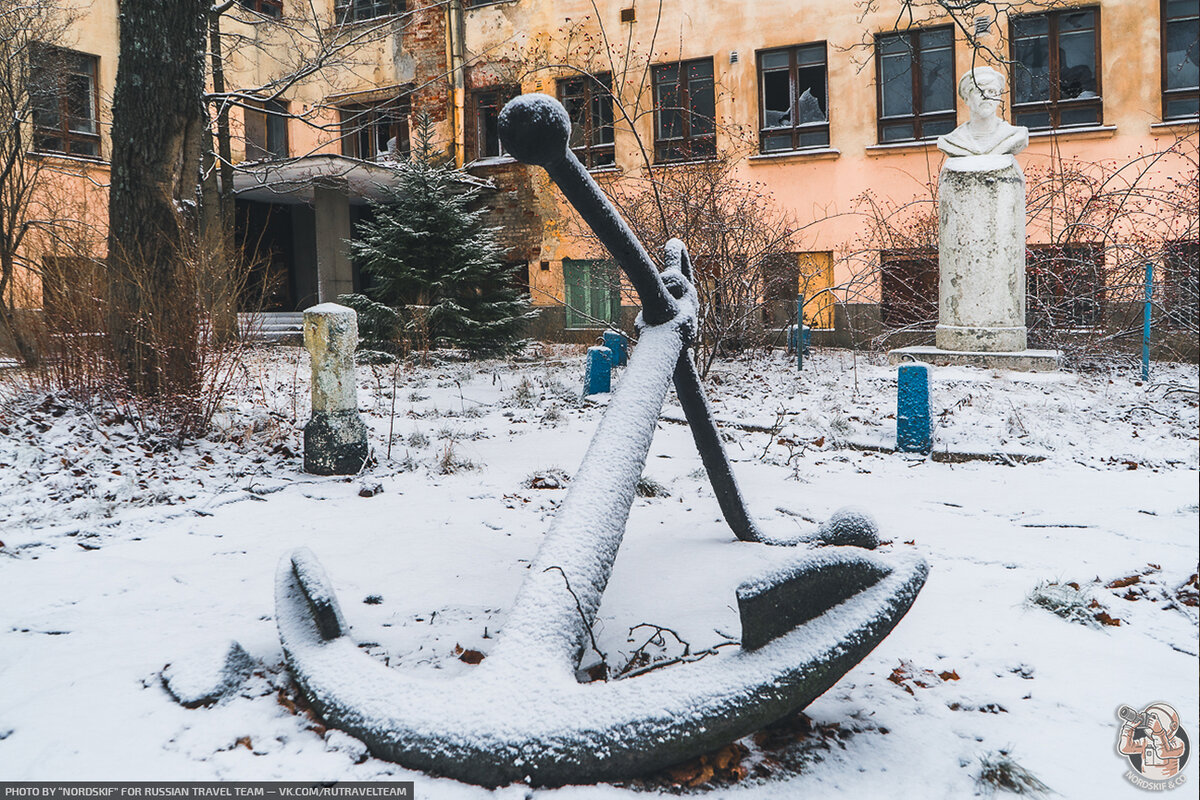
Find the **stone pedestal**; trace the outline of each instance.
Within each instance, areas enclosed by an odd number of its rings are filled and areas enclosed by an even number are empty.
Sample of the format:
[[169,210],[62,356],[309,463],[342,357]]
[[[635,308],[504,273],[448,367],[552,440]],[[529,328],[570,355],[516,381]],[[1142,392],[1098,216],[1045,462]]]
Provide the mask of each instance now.
[[950,157],[945,162],[939,180],[939,321],[936,327],[936,347],[911,347],[890,351],[888,360],[894,364],[913,360],[942,365],[964,365],[1030,371],[1057,370],[1060,356],[1055,351],[1027,350],[1025,258],[1025,178],[1012,154]]
[[310,473],[328,475],[357,473],[366,461],[368,454],[366,427],[358,414],[354,356],[358,338],[357,315],[353,309],[333,303],[324,303],[304,310],[304,341],[310,355],[312,372],[312,416],[304,431],[304,470]]
[[936,329],[936,345],[941,350],[977,352],[1013,352],[1027,349],[1025,318],[1025,179],[1012,154],[947,158],[939,179],[939,323]]

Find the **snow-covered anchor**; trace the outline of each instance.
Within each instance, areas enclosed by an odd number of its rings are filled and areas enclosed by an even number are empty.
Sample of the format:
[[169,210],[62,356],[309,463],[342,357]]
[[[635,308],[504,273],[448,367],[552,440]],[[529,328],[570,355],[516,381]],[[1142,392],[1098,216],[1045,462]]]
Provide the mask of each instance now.
[[672,379],[682,402],[726,516],[739,538],[765,542],[744,508],[687,348],[695,331],[698,304],[685,247],[670,242],[661,274],[568,148],[570,121],[560,104],[545,95],[525,95],[506,105],[499,122],[505,149],[521,161],[542,165],[624,268],[643,301],[638,345],[490,654],[466,675],[452,680],[436,680],[392,670],[360,650],[352,640],[329,579],[309,550],[292,551],[280,563],[276,583],[277,622],[283,647],[299,686],[326,721],[365,742],[372,754],[407,766],[491,787],[523,780],[542,785],[623,779],[644,774],[719,747],[804,706],[826,691],[878,644],[908,610],[925,580],[928,565],[916,555],[886,557],[856,546],[829,546],[803,552],[736,590],[743,630],[739,650],[624,680],[580,684],[575,675],[616,556],[665,396]]

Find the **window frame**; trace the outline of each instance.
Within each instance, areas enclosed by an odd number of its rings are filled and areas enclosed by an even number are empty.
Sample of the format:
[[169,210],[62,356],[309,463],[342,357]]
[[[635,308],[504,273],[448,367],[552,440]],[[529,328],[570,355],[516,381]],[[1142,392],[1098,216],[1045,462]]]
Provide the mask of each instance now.
[[[957,69],[955,27],[951,24],[946,24],[896,31],[876,33],[874,39],[875,78],[877,99],[877,144],[884,145],[929,141],[942,134],[926,134],[923,129],[929,125],[948,122],[952,131],[957,122]],[[921,86],[920,34],[931,33],[939,30],[948,31],[951,37],[951,61],[953,68],[951,79],[951,104],[948,109],[926,112],[916,111],[922,104],[924,92]],[[884,116],[884,92],[882,43],[889,38],[907,39],[911,88],[911,105],[913,112],[906,115]],[[884,125],[894,125],[911,120],[914,136],[910,138],[885,140]]]
[[[609,327],[620,323],[621,311],[621,272],[616,263],[608,259],[576,259],[564,258],[562,262],[563,278],[564,330],[593,330]],[[607,305],[608,319],[595,313],[596,309],[592,307],[592,300],[607,287]],[[579,307],[578,298],[572,296],[573,289],[584,292],[587,298],[586,310]],[[586,281],[572,280],[569,273],[573,269],[583,269]]]
[[[1107,308],[1107,283],[1105,269],[1105,249],[1102,244],[1093,242],[1072,242],[1074,243],[1028,245],[1026,249],[1026,326],[1035,336],[1044,330],[1066,331],[1079,330],[1095,330],[1103,327]],[[1045,272],[1055,281],[1053,298],[1054,302],[1049,306],[1037,296],[1039,254],[1049,254],[1041,257]],[[1094,280],[1092,296],[1086,297],[1072,290],[1080,279],[1077,274],[1089,266]],[[1094,318],[1089,321],[1076,313],[1077,305],[1084,302],[1095,304],[1090,313]],[[1062,265],[1070,267],[1076,274],[1067,274]],[[1063,312],[1064,304],[1070,304],[1070,308]]]
[[[520,86],[503,84],[475,88],[470,91],[471,137],[469,151],[472,156],[471,161],[508,158],[499,137],[498,130],[498,117],[505,104],[520,93]],[[483,108],[493,109],[496,121],[495,153],[485,152],[485,145],[492,139],[487,134],[487,118],[481,112]],[[484,107],[482,99],[491,95],[495,96],[495,102]]]
[[[654,134],[654,163],[661,164],[708,160],[716,158],[716,99],[715,60],[711,57],[705,57],[651,66]],[[712,134],[693,135],[691,131],[692,97],[693,91],[688,80],[688,88],[681,88],[690,66],[707,63],[710,71],[709,80],[713,110]],[[663,110],[658,101],[661,74],[665,74],[667,70],[674,70],[675,82],[680,99],[679,111],[683,136],[666,139],[659,137],[662,129],[661,115]],[[680,155],[670,155],[676,150]]]
[[[802,43],[780,48],[773,48],[756,51],[756,62],[758,78],[759,110],[759,152],[763,154],[791,152],[826,148],[830,147],[830,116],[828,60],[828,42],[824,41]],[[788,72],[789,80],[789,101],[797,105],[799,101],[798,55],[800,50],[819,46],[822,50],[821,65],[824,71],[825,122],[815,123],[800,123],[794,120],[789,128],[766,128],[766,101],[763,60],[766,56],[786,52],[789,58]],[[792,147],[785,149],[766,149],[767,138],[790,135],[792,140]],[[800,145],[801,133],[824,132],[824,142],[819,144]]]
[[[1173,89],[1168,89],[1168,66],[1167,51],[1168,23],[1186,20],[1191,17],[1179,17],[1168,19],[1167,13],[1169,0],[1160,0],[1160,39],[1161,85],[1162,94],[1161,103],[1161,119],[1165,121],[1184,120],[1195,120],[1199,115],[1194,113],[1170,115],[1168,109],[1170,101],[1193,99],[1200,102],[1200,85]],[[1200,40],[1198,40],[1196,47],[1200,47]]]
[[[370,136],[379,122],[388,112],[396,111],[396,118],[388,127],[395,126],[398,156],[408,158],[411,146],[409,120],[411,116],[411,100],[407,94],[400,94],[393,98],[376,102],[356,103],[348,103],[337,105],[342,155],[374,163],[384,151],[365,156],[361,154],[361,136],[366,135]],[[351,129],[347,130],[348,115],[365,115],[365,119],[355,122]]]
[[245,9],[261,15],[275,19],[280,19],[283,14],[283,0],[238,0],[239,5]]
[[[99,74],[99,56],[41,43],[30,43],[30,98],[33,136],[30,151],[36,154],[62,155],[93,160],[102,160],[102,145],[100,117]],[[85,76],[90,80],[91,110],[90,120],[95,133],[71,130],[66,79],[71,76]],[[53,69],[56,81],[55,94],[59,127],[53,128],[39,123],[36,94],[40,89],[36,88],[39,61]],[[75,142],[89,143],[95,152],[73,152],[71,148]],[[71,68],[72,63],[88,65],[88,73]],[[62,144],[57,148],[43,146],[47,140],[57,140]]]
[[[406,0],[369,0],[371,4],[371,9],[360,16],[359,4],[354,0],[335,0],[334,7],[334,19],[336,24],[340,25],[353,24],[387,17],[405,13],[407,9]],[[382,5],[383,10],[379,10]]]
[[[928,331],[933,330],[939,320],[940,286],[940,266],[936,248],[906,248],[880,251],[880,321],[883,327],[893,330],[911,330]],[[918,280],[910,280],[905,284],[907,297],[897,296],[901,293],[891,293],[893,297],[908,303],[907,307],[888,302],[888,279],[901,271],[895,268],[889,269],[889,265],[903,265],[918,264],[924,268],[919,271],[906,270],[907,276],[916,276]]]
[[[570,148],[588,169],[615,167],[615,125],[614,100],[612,93],[612,74],[605,72],[560,78],[556,82],[556,97],[566,107],[570,84],[581,83],[581,105],[584,111],[583,130],[584,145]],[[595,103],[606,99],[608,103],[609,124],[597,126],[594,121]],[[606,127],[608,131],[608,141],[595,141],[597,134],[602,135]],[[571,121],[574,134],[575,120]]]
[[[246,145],[246,157],[247,161],[268,160],[283,160],[290,157],[290,138],[287,122],[289,116],[288,101],[280,99],[266,99],[254,105],[247,103],[243,111],[243,115],[256,114],[262,117],[263,139],[261,143],[251,139],[249,118],[244,123],[244,137]],[[273,140],[271,123],[282,124],[282,143]],[[252,146],[255,151],[252,158]]]
[[[1097,5],[1084,5],[1057,9],[1035,13],[1014,15],[1009,18],[1009,55],[1014,77],[1010,82],[1010,117],[1014,125],[1023,125],[1032,130],[1054,130],[1102,126],[1104,122],[1104,98],[1101,69],[1103,62],[1101,47],[1101,7]],[[1061,66],[1059,58],[1059,21],[1062,16],[1089,11],[1094,14],[1093,41],[1095,60],[1093,66],[1096,90],[1094,98],[1071,98],[1064,100],[1058,98],[1061,86]],[[1047,31],[1050,99],[1017,104],[1015,83],[1015,71],[1025,67],[1017,60],[1016,51],[1017,39],[1013,28],[1017,22],[1044,16],[1048,23]],[[1097,111],[1096,120],[1063,125],[1061,119],[1063,110],[1081,109],[1095,107]],[[1019,119],[1019,115],[1030,112],[1047,113],[1049,117],[1049,126],[1031,125]]]
[[1200,253],[1200,240],[1194,239],[1171,240],[1165,245],[1162,263],[1162,277],[1154,281],[1162,290],[1162,305],[1168,328],[1185,331],[1195,331],[1199,319],[1197,270]]

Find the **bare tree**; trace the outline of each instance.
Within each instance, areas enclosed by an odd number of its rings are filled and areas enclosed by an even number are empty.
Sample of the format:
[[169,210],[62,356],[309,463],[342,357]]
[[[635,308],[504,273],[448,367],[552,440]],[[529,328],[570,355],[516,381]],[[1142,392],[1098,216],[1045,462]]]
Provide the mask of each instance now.
[[61,111],[56,106],[62,64],[52,57],[67,41],[68,31],[77,13],[56,0],[32,3],[25,0],[0,0],[0,217],[0,332],[7,336],[24,362],[32,364],[38,356],[29,325],[21,324],[16,317],[30,288],[18,284],[22,272],[26,281],[37,274],[37,266],[26,259],[25,245],[31,231],[54,224],[55,219],[44,205],[45,180],[55,169],[44,159],[32,153],[36,150],[35,117],[52,117]]

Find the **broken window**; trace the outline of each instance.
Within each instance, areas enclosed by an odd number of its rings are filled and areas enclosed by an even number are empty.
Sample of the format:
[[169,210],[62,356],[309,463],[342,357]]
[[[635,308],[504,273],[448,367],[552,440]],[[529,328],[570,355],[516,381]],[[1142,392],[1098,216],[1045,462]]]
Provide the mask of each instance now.
[[408,122],[410,105],[408,97],[401,97],[386,102],[374,104],[346,105],[339,107],[342,136],[342,151],[344,155],[365,160],[378,160],[382,158],[407,159],[410,147]]
[[335,15],[337,22],[341,24],[373,19],[385,16],[402,13],[406,10],[405,0],[335,0]]
[[505,155],[499,136],[498,117],[505,103],[519,92],[519,88],[506,86],[474,91],[472,97],[474,124],[472,132],[474,160],[499,157]]
[[96,158],[100,156],[97,73],[98,57],[39,44],[30,47],[30,96],[33,113],[34,152],[57,153]]
[[884,325],[893,328],[907,327],[925,329],[932,329],[938,320],[939,274],[936,252],[924,250],[901,250],[881,252],[881,318]]
[[1033,129],[1043,129],[1101,124],[1102,104],[1097,60],[1100,38],[1098,8],[1066,10],[1014,17],[1011,23],[1012,91],[1013,123]]
[[287,127],[288,109],[286,102],[278,100],[267,100],[259,104],[259,108],[248,107],[244,109],[244,120],[246,147],[246,159],[250,161],[287,159],[289,154]]
[[247,9],[269,17],[278,18],[282,16],[283,0],[239,0],[241,6]]
[[956,125],[955,101],[956,93],[954,53],[954,34],[951,25],[876,36],[876,60],[878,95],[878,142],[883,143],[929,139],[949,133]]
[[613,262],[605,260],[583,260],[563,259],[563,269],[566,311],[565,327],[569,329],[596,328],[619,322],[620,316],[620,273]]
[[1162,24],[1162,116],[1164,120],[1194,118],[1200,115],[1200,8],[1194,0],[1162,0],[1161,10]]
[[613,117],[613,100],[611,92],[611,74],[606,73],[559,80],[557,85],[559,98],[572,122],[570,146],[582,163],[590,169],[605,166],[610,166],[615,163]]
[[1052,334],[1046,339],[1048,330],[1098,327],[1102,322],[1104,291],[1104,252],[1101,246],[1089,244],[1031,246],[1027,249],[1026,266],[1026,322],[1031,334],[1041,341],[1054,340]]
[[715,95],[713,63],[711,58],[656,66],[652,69],[655,104],[655,161],[662,162],[708,158],[715,155]]
[[766,153],[829,146],[829,139],[826,46],[824,42],[762,52],[758,54],[760,103],[760,151]]

